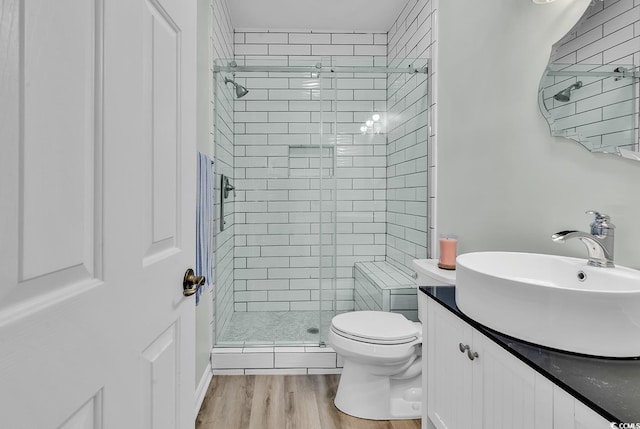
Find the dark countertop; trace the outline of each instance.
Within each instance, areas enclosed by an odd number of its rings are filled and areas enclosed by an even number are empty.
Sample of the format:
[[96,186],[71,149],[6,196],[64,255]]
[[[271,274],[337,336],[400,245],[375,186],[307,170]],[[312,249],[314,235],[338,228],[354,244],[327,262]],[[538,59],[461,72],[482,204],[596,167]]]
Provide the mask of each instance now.
[[427,287],[421,286],[420,290],[468,323],[526,364],[562,388],[609,421],[621,423],[633,423],[640,422],[640,359],[612,359],[588,357],[555,350],[531,344],[503,335],[484,326],[465,316],[456,306],[455,295],[455,287]]

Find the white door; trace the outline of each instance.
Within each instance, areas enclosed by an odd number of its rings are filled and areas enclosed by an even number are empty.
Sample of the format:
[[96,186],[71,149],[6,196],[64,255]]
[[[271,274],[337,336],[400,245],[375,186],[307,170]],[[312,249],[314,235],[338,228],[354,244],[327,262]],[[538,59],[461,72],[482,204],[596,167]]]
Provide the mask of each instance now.
[[195,236],[195,0],[3,0],[0,9],[0,427],[10,429],[83,428],[185,428],[194,426],[194,297],[182,297],[182,276],[194,262]]

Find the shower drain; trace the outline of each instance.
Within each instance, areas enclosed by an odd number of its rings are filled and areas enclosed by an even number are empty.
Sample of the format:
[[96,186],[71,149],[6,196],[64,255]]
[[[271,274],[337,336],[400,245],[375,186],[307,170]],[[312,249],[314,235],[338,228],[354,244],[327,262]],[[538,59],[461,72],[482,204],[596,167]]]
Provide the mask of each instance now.
[[311,334],[317,334],[319,333],[319,329],[315,327],[311,327],[307,329],[307,332]]

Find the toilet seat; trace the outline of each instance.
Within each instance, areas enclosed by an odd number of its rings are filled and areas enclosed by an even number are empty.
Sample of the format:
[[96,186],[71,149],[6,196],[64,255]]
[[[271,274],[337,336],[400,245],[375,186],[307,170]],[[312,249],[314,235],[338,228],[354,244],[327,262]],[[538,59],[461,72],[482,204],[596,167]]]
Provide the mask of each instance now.
[[336,316],[332,319],[331,328],[337,335],[357,341],[371,344],[390,345],[396,345],[410,343],[415,341],[422,335],[416,324],[406,319],[403,315],[394,313],[378,311],[356,311],[341,314]]

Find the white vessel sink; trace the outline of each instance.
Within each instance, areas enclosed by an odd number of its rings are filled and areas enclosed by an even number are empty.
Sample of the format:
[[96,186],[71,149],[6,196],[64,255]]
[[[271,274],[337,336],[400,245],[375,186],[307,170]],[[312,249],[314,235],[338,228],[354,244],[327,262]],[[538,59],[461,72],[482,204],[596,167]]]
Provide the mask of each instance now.
[[551,255],[505,252],[479,252],[460,255],[457,260],[456,301],[459,308],[465,315],[487,327],[512,337],[540,345],[566,351],[604,357],[640,357],[640,271],[620,266],[613,268],[600,268],[587,265],[587,260]]

